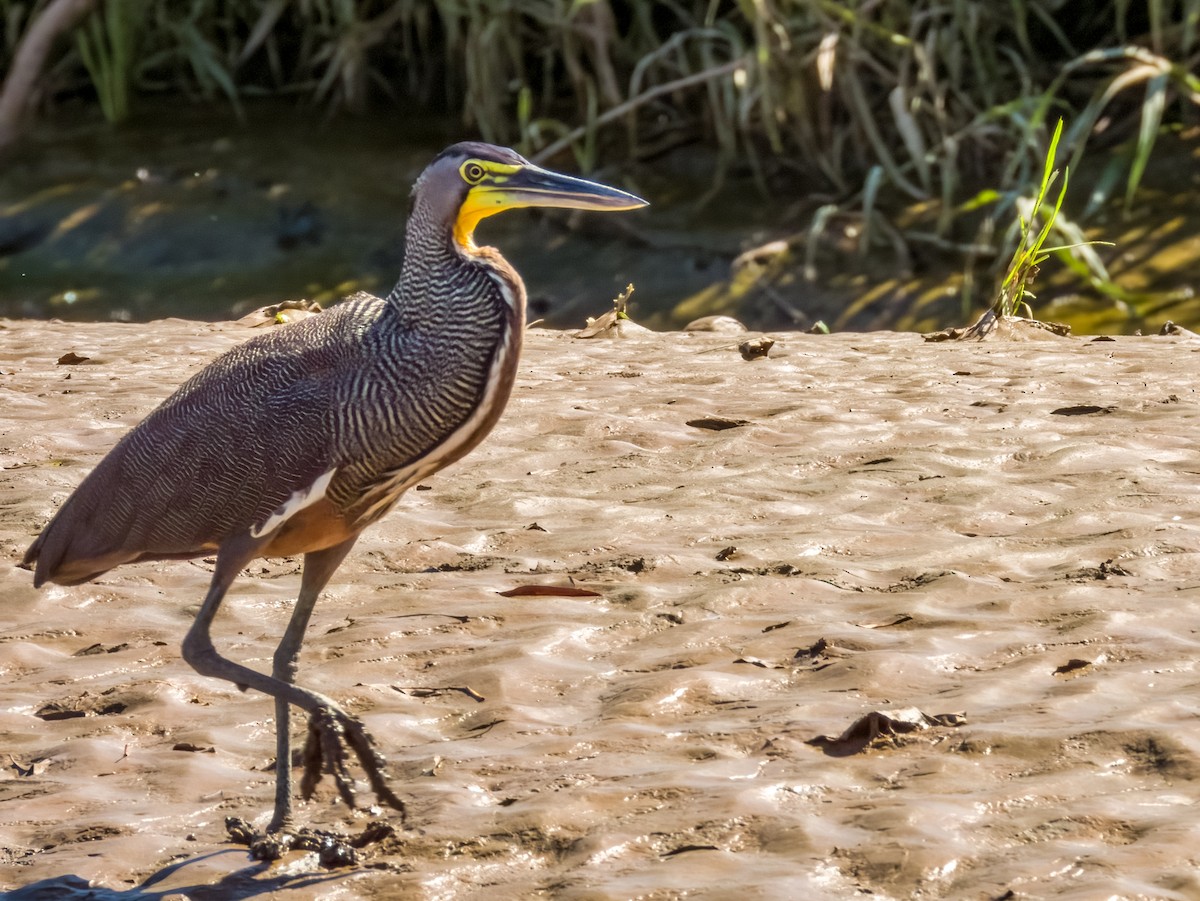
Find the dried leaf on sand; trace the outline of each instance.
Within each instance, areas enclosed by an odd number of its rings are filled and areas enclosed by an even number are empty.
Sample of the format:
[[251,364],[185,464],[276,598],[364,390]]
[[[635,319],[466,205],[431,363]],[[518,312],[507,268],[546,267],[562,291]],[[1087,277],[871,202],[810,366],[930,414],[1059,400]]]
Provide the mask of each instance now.
[[873,711],[861,717],[837,737],[827,736],[818,736],[805,743],[822,748],[829,756],[847,756],[858,753],[870,747],[892,744],[896,737],[939,727],[958,727],[966,722],[966,714],[954,713],[929,715],[914,707],[888,711]]

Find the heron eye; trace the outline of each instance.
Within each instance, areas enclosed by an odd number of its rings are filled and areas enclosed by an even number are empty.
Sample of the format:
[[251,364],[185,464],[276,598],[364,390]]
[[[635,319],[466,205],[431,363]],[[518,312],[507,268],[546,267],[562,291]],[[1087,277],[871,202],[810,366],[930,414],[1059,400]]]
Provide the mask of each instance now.
[[462,167],[462,174],[465,180],[472,184],[476,184],[480,182],[486,174],[484,169],[479,163],[469,162]]

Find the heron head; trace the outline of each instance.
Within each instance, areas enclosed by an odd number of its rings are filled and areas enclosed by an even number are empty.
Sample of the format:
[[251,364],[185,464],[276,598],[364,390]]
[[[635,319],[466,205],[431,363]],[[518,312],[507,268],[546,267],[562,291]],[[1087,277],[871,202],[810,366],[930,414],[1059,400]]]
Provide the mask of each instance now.
[[632,194],[594,182],[544,169],[528,161],[511,149],[475,142],[464,142],[449,147],[434,160],[418,180],[415,192],[436,192],[445,205],[443,209],[455,240],[462,248],[474,248],[473,232],[482,219],[512,209],[527,207],[549,207],[590,210],[632,210],[647,205],[646,201]]

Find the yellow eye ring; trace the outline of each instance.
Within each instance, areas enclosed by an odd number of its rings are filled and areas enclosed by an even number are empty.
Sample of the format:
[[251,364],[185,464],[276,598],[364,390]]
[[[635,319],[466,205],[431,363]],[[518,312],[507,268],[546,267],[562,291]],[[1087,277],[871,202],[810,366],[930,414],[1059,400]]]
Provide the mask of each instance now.
[[478,184],[484,177],[486,173],[485,169],[479,163],[469,161],[464,163],[460,170],[464,180],[471,184]]

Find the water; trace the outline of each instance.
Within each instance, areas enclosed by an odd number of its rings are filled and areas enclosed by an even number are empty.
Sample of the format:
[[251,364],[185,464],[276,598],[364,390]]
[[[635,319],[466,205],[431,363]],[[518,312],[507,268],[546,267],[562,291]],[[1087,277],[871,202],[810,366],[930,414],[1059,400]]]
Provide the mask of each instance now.
[[[246,124],[221,108],[154,109],[117,130],[95,120],[72,122],[67,114],[41,126],[0,177],[0,316],[137,321],[173,316],[211,320],[235,318],[259,306],[302,297],[328,303],[356,290],[385,293],[398,278],[411,183],[431,158],[446,145],[473,136],[443,119],[401,112],[323,122],[315,111],[286,108],[275,102],[250,106]],[[558,325],[582,325],[585,316],[602,314],[627,282],[636,281],[643,310],[667,308],[724,273],[713,254],[647,246],[645,213],[624,224],[602,223],[603,216],[522,211],[491,219],[480,227],[479,240],[500,246],[528,282],[532,315]],[[594,176],[630,186],[631,173],[612,170]],[[725,257],[736,251],[736,238],[728,238]]]
[[[140,321],[172,316],[212,320],[234,318],[263,305],[305,298],[328,303],[356,290],[386,293],[398,276],[411,182],[440,148],[474,135],[455,121],[391,109],[373,116],[325,121],[318,112],[270,101],[249,104],[246,123],[225,108],[142,106],[142,117],[115,130],[88,114],[66,109],[40,127],[0,174],[0,316]],[[891,244],[859,254],[859,221],[852,211],[834,218],[821,241],[814,281],[804,277],[806,230],[816,209],[833,198],[816,194],[822,186],[785,171],[765,198],[745,172],[731,172],[722,189],[705,203],[717,166],[705,149],[685,146],[649,163],[614,166],[593,175],[649,198],[650,209],[619,215],[518,211],[483,222],[479,240],[498,245],[523,275],[529,290],[531,315],[555,327],[577,327],[602,312],[629,281],[637,286],[630,309],[636,319],[656,328],[679,328],[696,316],[728,312],[757,327],[804,328],[820,318],[838,330],[930,330],[969,323],[986,303],[1001,262],[980,262],[973,304],[961,302],[963,260],[916,243],[908,248],[916,273],[900,274]],[[1088,222],[1087,238],[1112,242],[1094,249],[1134,300],[1126,307],[1081,283],[1058,261],[1047,262],[1035,286],[1034,313],[1091,334],[1155,330],[1166,318],[1194,328],[1200,323],[1200,299],[1194,291],[1200,216],[1179,178],[1200,187],[1193,138],[1161,140],[1134,209],[1128,215],[1100,214]],[[740,252],[785,237],[789,250],[731,278],[731,263]],[[1087,197],[1106,161],[1101,154],[1072,175],[1073,196]],[[888,214],[920,231],[935,209],[919,205]]]

